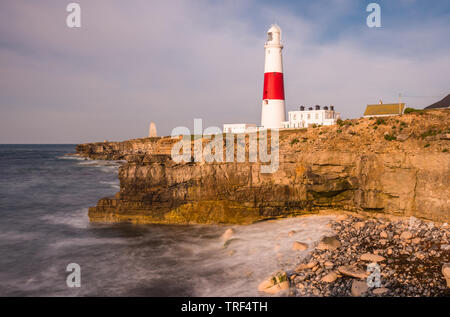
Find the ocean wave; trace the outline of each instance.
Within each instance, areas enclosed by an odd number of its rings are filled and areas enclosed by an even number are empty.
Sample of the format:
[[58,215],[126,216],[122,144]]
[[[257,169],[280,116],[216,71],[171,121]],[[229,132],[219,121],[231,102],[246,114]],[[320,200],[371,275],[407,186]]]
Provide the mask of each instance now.
[[66,225],[70,227],[77,228],[87,228],[89,224],[88,212],[88,208],[83,208],[70,213],[58,214],[48,214],[39,218],[47,223],[57,225]]

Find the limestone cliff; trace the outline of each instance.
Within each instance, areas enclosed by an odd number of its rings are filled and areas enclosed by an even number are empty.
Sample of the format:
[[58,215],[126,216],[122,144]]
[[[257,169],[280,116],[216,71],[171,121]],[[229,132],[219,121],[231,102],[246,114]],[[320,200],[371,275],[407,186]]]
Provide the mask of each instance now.
[[168,223],[248,223],[263,219],[313,211],[322,208],[336,208],[357,211],[373,211],[397,215],[413,216],[440,221],[450,221],[450,168],[449,143],[450,111],[446,109],[425,111],[401,116],[381,119],[365,119],[346,120],[335,126],[280,131],[280,164],[278,170],[271,174],[260,174],[261,162],[247,163],[209,163],[203,162],[175,163],[170,156],[172,145],[179,140],[168,138],[150,138],[116,142],[105,142],[77,145],[77,153],[95,159],[124,159],[128,161],[119,169],[120,191],[115,196],[101,199],[95,207],[89,209],[89,218],[94,221],[122,221]]

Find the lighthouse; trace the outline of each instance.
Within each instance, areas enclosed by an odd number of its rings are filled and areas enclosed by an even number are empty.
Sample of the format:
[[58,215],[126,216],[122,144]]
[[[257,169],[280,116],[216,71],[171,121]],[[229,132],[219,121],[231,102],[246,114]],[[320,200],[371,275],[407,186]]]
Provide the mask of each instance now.
[[283,73],[282,58],[282,52],[283,46],[281,43],[281,28],[277,25],[272,25],[267,33],[267,40],[264,47],[265,51],[264,85],[263,92],[262,110],[261,119],[261,127],[272,129],[282,127],[281,123],[285,120],[285,105]]

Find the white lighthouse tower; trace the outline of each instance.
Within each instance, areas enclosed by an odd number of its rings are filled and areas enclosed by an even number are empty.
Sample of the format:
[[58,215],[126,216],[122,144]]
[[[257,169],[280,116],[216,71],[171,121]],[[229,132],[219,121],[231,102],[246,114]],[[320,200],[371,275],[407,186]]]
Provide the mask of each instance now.
[[282,50],[283,46],[281,43],[281,28],[277,25],[272,25],[267,34],[267,41],[265,44],[265,59],[264,82],[261,123],[262,128],[282,128],[281,122],[285,121],[285,104],[282,59]]

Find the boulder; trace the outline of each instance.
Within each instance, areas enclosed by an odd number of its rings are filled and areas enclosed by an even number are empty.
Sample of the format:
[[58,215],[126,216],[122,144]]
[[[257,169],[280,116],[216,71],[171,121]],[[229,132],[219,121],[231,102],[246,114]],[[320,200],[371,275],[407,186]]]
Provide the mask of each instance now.
[[292,250],[302,251],[307,249],[308,248],[308,244],[301,242],[295,241],[292,246]]
[[303,263],[297,266],[297,268],[295,269],[297,272],[300,271],[307,269],[311,269],[316,266],[317,266],[318,262],[319,261],[313,260],[312,260],[308,263]]
[[354,280],[352,284],[351,291],[352,296],[356,297],[360,297],[361,296],[368,291],[368,286],[366,282],[367,281],[362,281]]
[[235,232],[234,229],[230,228],[226,230],[221,237],[223,241],[227,241],[228,240],[232,237]]
[[445,280],[446,278],[447,287],[450,288],[450,263],[445,263],[442,268],[442,275],[443,273]]
[[385,239],[389,236],[388,235],[386,231],[382,231],[380,234],[380,237],[384,239]]
[[335,272],[331,272],[322,277],[321,281],[323,282],[330,283],[334,282],[338,277],[336,273]]
[[380,262],[385,260],[386,259],[382,256],[369,253],[364,253],[360,258],[360,260],[370,262]]
[[378,288],[377,288],[372,291],[373,294],[378,295],[382,295],[389,291],[389,289],[382,287]]
[[258,289],[261,293],[262,292],[269,294],[276,294],[279,292],[284,290],[288,290],[290,286],[288,277],[287,276],[286,272],[282,271],[280,271],[267,278],[262,282],[259,284]]
[[353,265],[347,265],[343,266],[340,266],[338,269],[339,272],[344,275],[360,279],[364,279],[367,277],[367,273]]
[[410,137],[409,134],[403,133],[401,133],[397,135],[396,138],[397,141],[403,142],[405,141]]
[[405,231],[401,233],[400,238],[400,239],[404,240],[408,240],[412,238],[412,233],[408,231]]
[[319,243],[317,247],[317,249],[322,250],[334,250],[340,247],[341,245],[340,241],[338,240],[336,236],[333,236],[329,237],[323,237]]

